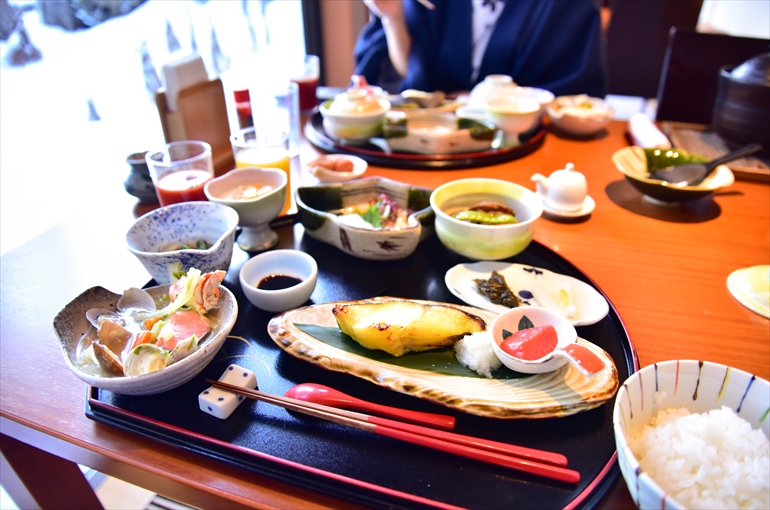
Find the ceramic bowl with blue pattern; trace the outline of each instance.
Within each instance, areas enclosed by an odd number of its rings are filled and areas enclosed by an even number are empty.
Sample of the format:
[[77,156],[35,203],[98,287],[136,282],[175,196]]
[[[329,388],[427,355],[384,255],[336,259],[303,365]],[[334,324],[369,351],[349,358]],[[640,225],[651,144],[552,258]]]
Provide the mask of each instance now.
[[238,213],[231,207],[211,202],[197,201],[174,204],[159,208],[137,219],[126,235],[127,248],[140,260],[157,284],[167,284],[171,282],[171,273],[175,271],[187,272],[192,266],[204,273],[219,270],[227,271],[231,261],[235,236],[239,218]]
[[[742,370],[713,362],[692,360],[670,360],[648,365],[628,378],[617,393],[613,414],[613,423],[619,466],[632,497],[639,508],[681,509],[689,506],[678,500],[681,481],[655,479],[644,468],[632,450],[633,440],[662,410],[684,408],[691,413],[706,413],[727,407],[750,424],[749,434],[760,432],[770,438],[770,383]],[[671,465],[679,465],[682,472],[687,472],[685,457],[673,458],[675,452],[689,452],[690,445],[666,441],[672,446],[656,452],[649,449],[645,455],[669,455]],[[696,453],[700,461],[707,458],[709,447],[702,438],[691,436],[702,451]],[[690,487],[695,485],[696,476],[708,475],[710,468],[704,468],[702,473],[694,473]],[[713,424],[707,427],[702,423],[698,426],[713,433],[716,428]],[[737,490],[746,481],[736,481],[732,488]],[[719,456],[727,455],[723,450]],[[725,473],[717,476],[729,476]]]

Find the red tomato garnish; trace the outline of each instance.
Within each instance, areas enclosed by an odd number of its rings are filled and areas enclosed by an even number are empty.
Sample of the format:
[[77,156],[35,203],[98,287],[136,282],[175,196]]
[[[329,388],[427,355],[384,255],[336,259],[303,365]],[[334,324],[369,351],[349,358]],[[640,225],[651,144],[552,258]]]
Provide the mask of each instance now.
[[558,343],[558,339],[556,329],[551,325],[545,325],[521,330],[514,332],[499,345],[503,351],[517,358],[530,361],[539,359],[553,351],[556,347]]

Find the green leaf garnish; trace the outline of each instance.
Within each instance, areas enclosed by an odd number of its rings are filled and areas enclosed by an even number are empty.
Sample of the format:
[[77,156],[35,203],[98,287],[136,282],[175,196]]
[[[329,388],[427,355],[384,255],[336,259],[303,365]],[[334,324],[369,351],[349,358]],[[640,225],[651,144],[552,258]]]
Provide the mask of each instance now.
[[526,316],[522,316],[520,320],[518,325],[518,329],[521,330],[533,328],[535,327],[531,320]]
[[382,228],[382,219],[378,207],[379,201],[378,203],[371,205],[365,212],[361,214],[362,218],[376,228]]

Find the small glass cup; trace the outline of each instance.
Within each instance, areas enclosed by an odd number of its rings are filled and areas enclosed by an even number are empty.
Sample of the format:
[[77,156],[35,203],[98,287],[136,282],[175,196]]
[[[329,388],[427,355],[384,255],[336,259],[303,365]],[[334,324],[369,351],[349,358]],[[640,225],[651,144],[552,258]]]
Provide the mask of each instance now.
[[317,88],[319,84],[320,72],[320,58],[316,55],[306,55],[301,66],[291,77],[291,81],[297,83],[299,90],[299,107],[301,111],[305,112],[315,107],[318,103],[317,96]]
[[211,147],[208,143],[200,141],[179,141],[169,143],[162,149],[148,152],[145,157],[152,181],[161,206],[190,201],[207,201],[204,191],[205,184],[214,177],[214,172]]
[[279,215],[285,215],[291,207],[291,177],[288,133],[280,128],[269,128],[250,127],[241,130],[230,138],[235,160],[236,168],[256,167],[261,168],[277,168],[285,172],[287,176],[287,191],[285,203]]

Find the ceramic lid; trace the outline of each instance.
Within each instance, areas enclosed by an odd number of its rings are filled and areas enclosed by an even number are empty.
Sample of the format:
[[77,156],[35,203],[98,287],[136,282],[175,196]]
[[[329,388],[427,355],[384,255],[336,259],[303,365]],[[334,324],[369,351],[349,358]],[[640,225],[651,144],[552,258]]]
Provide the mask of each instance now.
[[363,90],[358,89],[354,89],[338,95],[330,105],[329,110],[334,113],[355,114],[361,114],[378,112],[384,109],[382,104],[374,97]]
[[770,52],[758,55],[737,66],[730,74],[734,80],[748,84],[766,86],[770,87]]

